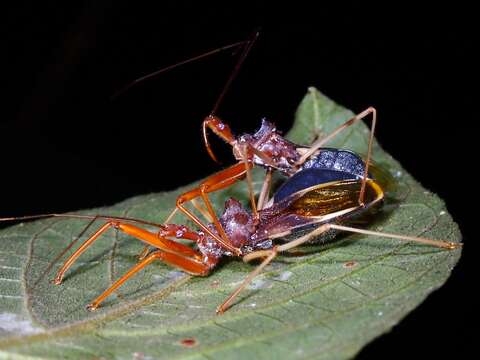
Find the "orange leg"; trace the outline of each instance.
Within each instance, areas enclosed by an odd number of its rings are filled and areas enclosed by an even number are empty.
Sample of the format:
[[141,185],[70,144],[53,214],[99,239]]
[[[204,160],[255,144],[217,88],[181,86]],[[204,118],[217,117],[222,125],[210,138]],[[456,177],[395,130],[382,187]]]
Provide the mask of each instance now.
[[[173,212],[169,215],[166,222],[168,222],[179,209],[193,221],[206,233],[213,238],[225,248],[237,255],[240,255],[240,250],[232,246],[227,236],[216,215],[212,205],[208,197],[208,193],[214,192],[228,187],[232,185],[240,179],[247,176],[250,199],[254,216],[257,216],[257,212],[255,200],[253,192],[252,180],[249,171],[254,165],[247,160],[248,155],[245,150],[244,160],[211,176],[205,180],[197,187],[179,196],[176,202],[176,207]],[[184,203],[191,201],[196,209],[200,212],[207,221],[213,223],[216,228],[218,235],[214,233],[191,211],[185,208]],[[139,259],[144,258],[148,252],[148,246],[146,246],[140,254]],[[200,204],[196,202],[198,197],[202,198],[207,208],[203,208]]]
[[[243,177],[246,173],[246,166],[252,166],[251,163],[240,162],[208,178],[197,187],[179,196],[176,203],[177,207],[193,221],[206,233],[217,241],[225,248],[237,255],[240,255],[240,250],[232,246],[228,238],[215,213],[207,194],[213,192],[226,188],[230,186]],[[212,232],[203,222],[182,204],[198,197],[202,197],[205,203],[208,212],[211,217],[220,237]]]
[[[133,225],[116,221],[108,221],[82,244],[65,262],[54,279],[54,284],[61,284],[65,273],[82,253],[102,234],[111,227],[118,229],[158,249],[164,250],[170,253],[174,253],[191,258],[197,261],[203,261],[203,255],[187,246],[165,238],[164,236],[173,236],[193,240],[199,239],[199,235],[189,230],[185,227],[179,227],[175,229],[172,226],[163,228],[158,235]],[[176,230],[181,230],[178,234]]]
[[155,260],[160,260],[166,263],[174,266],[186,272],[194,275],[203,276],[207,275],[212,267],[215,265],[216,261],[213,261],[209,264],[197,261],[191,258],[184,257],[173,253],[165,252],[160,250],[156,250],[138,263],[113,284],[111,287],[106,290],[91,303],[86,308],[91,311],[96,310],[101,302],[105,300],[108,296],[134,275]]
[[[205,208],[198,202],[196,198],[195,198],[191,200],[193,206],[203,215],[207,222],[212,223],[213,219]],[[150,246],[146,245],[142,251],[138,256],[138,259],[141,260],[148,254],[150,250]],[[178,210],[178,209],[179,208],[175,207],[171,214],[168,216],[164,223],[165,224],[169,223],[175,214]],[[171,235],[174,236],[176,235]]]
[[216,162],[218,161],[212,150],[208,140],[208,136],[207,129],[209,129],[215,133],[218,136],[231,145],[232,145],[235,140],[235,138],[232,133],[229,126],[227,124],[223,123],[221,119],[213,115],[208,115],[204,120],[202,125],[203,135],[204,142],[207,150],[211,158]]

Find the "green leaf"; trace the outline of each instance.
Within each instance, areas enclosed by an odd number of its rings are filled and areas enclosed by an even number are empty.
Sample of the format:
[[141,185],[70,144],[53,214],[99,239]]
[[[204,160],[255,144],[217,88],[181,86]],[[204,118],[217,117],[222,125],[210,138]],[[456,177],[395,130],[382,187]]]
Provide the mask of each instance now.
[[[12,226],[0,232],[0,356],[15,358],[104,358],[173,359],[301,358],[340,359],[352,357],[368,342],[390,329],[424,300],[426,296],[444,283],[460,256],[461,250],[450,251],[388,239],[349,235],[328,246],[305,246],[293,253],[281,256],[240,296],[234,307],[222,316],[215,316],[215,309],[255,266],[235,259],[227,260],[207,278],[193,278],[160,263],[154,263],[129,282],[92,314],[84,306],[133,265],[143,245],[122,234],[110,231],[94,244],[69,271],[62,286],[55,286],[48,281],[61,264],[56,264],[47,278],[41,276],[50,262],[85,227],[85,221],[55,218]],[[375,143],[374,160],[388,169],[402,186],[404,200],[369,225],[372,229],[460,242],[460,232],[438,197],[424,189]],[[299,106],[294,126],[288,136],[296,142],[307,144],[319,135],[327,134],[353,114],[312,88]],[[165,218],[174,205],[176,196],[190,186],[173,192],[147,195],[133,198],[111,207],[90,210],[85,213],[127,216],[160,222]],[[331,145],[348,148],[362,153],[366,150],[368,131],[363,123],[345,130]],[[247,203],[245,183],[240,183],[226,191],[212,196],[217,211],[221,212],[226,196],[233,196]],[[256,187],[260,187],[261,169],[256,174]],[[101,225],[99,220],[91,229],[90,233]],[[178,217],[174,221],[185,223],[184,218]],[[381,118],[380,126],[389,120]]]

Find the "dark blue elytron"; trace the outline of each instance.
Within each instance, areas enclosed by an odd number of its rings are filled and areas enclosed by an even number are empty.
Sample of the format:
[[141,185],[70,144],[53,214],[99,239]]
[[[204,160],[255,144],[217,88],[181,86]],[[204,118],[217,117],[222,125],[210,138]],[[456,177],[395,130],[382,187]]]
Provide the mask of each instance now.
[[274,202],[278,202],[296,192],[313,186],[334,181],[362,179],[365,169],[365,163],[358,155],[351,151],[331,148],[322,148],[318,155],[305,162],[300,171],[288,179],[276,192],[274,196]]

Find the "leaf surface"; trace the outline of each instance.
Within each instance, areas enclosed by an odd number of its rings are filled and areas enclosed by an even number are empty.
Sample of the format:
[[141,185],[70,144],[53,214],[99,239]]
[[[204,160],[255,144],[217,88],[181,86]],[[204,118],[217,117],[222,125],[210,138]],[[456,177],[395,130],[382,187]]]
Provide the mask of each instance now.
[[[215,316],[215,309],[255,266],[234,259],[226,261],[207,278],[194,278],[160,263],[154,263],[127,283],[94,313],[84,310],[87,304],[134,264],[142,244],[120,233],[109,231],[85,253],[67,274],[63,285],[55,286],[48,281],[62,264],[56,264],[48,276],[41,278],[47,266],[86,225],[85,221],[55,218],[16,225],[0,231],[0,355],[13,358],[72,359],[101,357],[111,359],[301,359],[305,358],[340,359],[353,357],[365,344],[390,329],[446,281],[460,256],[461,250],[449,251],[394,240],[356,235],[344,236],[329,246],[309,245],[280,257],[240,296],[234,307],[222,316]],[[391,172],[400,186],[401,203],[387,205],[387,211],[370,225],[370,229],[460,242],[461,234],[439,198],[426,190],[375,143],[373,159]],[[311,87],[297,110],[294,126],[287,137],[298,143],[309,144],[318,136],[326,135],[353,115]],[[84,213],[126,216],[159,222],[166,218],[179,194],[190,185],[176,191],[135,197],[108,208],[92,209]],[[369,130],[362,122],[343,131],[329,146],[347,148],[365,154]],[[231,195],[247,204],[245,183],[240,183],[229,189],[211,196],[217,210],[221,212],[225,198]],[[260,189],[262,171],[256,171],[255,186]],[[90,233],[102,225],[99,221],[90,228]],[[178,216],[177,222],[191,224]],[[380,119],[381,127],[389,119]]]

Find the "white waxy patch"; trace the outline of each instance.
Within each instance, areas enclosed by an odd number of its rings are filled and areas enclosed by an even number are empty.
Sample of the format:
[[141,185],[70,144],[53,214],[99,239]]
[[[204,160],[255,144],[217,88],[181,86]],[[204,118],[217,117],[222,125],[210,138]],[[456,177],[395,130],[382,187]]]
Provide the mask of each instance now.
[[135,352],[133,353],[132,354],[132,359],[135,360],[151,360],[154,359],[150,356],[146,355],[142,352]]
[[185,273],[181,271],[176,271],[175,270],[168,272],[165,276],[167,279],[174,280],[179,278],[185,275]]
[[12,313],[0,313],[0,330],[19,335],[29,334],[33,334],[38,333],[42,331],[42,329],[33,326],[33,325],[29,320],[25,320],[21,318],[16,314]]
[[395,176],[397,178],[401,177],[403,175],[402,171],[396,171]]
[[285,271],[281,273],[274,279],[281,281],[286,281],[294,274],[290,271]]
[[439,215],[441,216],[446,214],[446,212],[444,211],[440,211]]
[[160,284],[169,283],[179,278],[184,275],[186,274],[184,272],[178,271],[173,270],[164,275],[153,274],[152,277],[155,283]]
[[271,282],[267,280],[259,278],[258,279],[254,279],[248,286],[248,289],[255,290],[271,287]]

